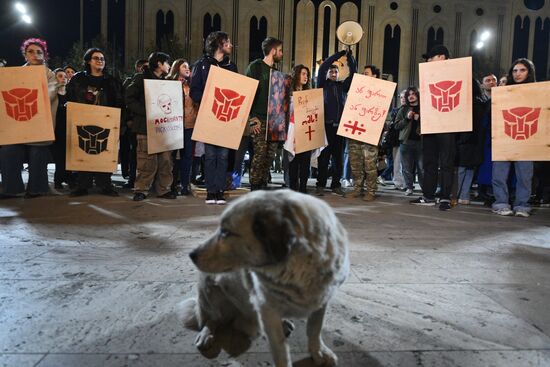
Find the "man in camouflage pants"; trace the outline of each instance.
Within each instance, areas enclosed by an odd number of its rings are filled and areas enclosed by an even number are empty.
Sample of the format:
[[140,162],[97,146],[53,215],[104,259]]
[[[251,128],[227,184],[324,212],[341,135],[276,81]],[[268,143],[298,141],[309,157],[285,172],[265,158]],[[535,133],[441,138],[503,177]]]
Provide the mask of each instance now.
[[[349,157],[352,174],[354,179],[353,190],[351,194],[345,195],[357,198],[361,197],[365,201],[371,201],[375,200],[375,193],[377,189],[377,181],[378,173],[377,169],[378,155],[378,146],[372,145],[355,140],[349,139]],[[373,65],[365,66],[363,74],[371,77],[380,78],[380,70]]]

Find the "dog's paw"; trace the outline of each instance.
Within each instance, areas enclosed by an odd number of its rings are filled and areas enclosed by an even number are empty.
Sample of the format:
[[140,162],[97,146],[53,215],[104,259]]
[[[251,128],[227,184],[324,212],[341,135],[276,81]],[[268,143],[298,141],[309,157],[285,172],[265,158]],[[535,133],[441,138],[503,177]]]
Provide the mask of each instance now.
[[287,339],[295,329],[295,326],[293,322],[289,320],[285,319],[283,319],[282,324],[284,334]]
[[220,354],[221,350],[221,346],[217,344],[213,336],[208,328],[204,328],[197,336],[195,340],[195,345],[202,355],[207,358],[211,359],[215,358]]
[[316,366],[328,367],[332,367],[337,365],[338,359],[335,353],[324,345],[320,346],[319,350],[315,351],[310,350],[311,356]]

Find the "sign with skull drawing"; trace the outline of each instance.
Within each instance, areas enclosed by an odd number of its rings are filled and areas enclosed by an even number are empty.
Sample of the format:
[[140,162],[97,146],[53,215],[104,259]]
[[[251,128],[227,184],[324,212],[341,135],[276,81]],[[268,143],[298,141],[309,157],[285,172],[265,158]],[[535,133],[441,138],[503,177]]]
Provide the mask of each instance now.
[[121,109],[116,108],[69,102],[67,105],[67,136],[66,169],[74,171],[101,172],[111,173],[116,171],[118,161],[120,122]]
[[42,66],[27,66],[23,67],[0,67],[0,145],[16,144],[49,141],[55,140],[54,133],[46,72],[46,68]]
[[209,73],[196,121],[192,138],[193,140],[234,149],[239,147],[258,84],[257,80],[217,67],[211,67]]
[[550,161],[550,102],[547,95],[550,88],[550,82],[540,82],[498,87],[492,89],[492,161]]
[[471,57],[430,62],[419,64],[421,127],[421,134],[460,132],[472,131],[472,61]]
[[148,153],[151,154],[174,150],[183,148],[184,113],[183,108],[183,100],[182,85],[180,81],[164,80],[157,80],[145,79],[144,83],[147,125]]

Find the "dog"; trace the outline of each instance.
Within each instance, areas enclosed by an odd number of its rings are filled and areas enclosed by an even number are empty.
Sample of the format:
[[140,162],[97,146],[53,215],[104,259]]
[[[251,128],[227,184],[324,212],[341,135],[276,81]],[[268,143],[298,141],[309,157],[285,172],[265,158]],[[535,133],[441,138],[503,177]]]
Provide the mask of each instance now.
[[347,278],[349,271],[348,238],[347,233],[328,204],[314,197],[287,190],[272,191],[255,191],[241,197],[230,204],[222,214],[219,227],[213,235],[190,253],[190,258],[200,271],[198,286],[198,299],[189,299],[183,303],[183,317],[185,326],[200,331],[194,343],[206,357],[215,358],[222,350],[216,341],[216,331],[221,327],[229,327],[233,336],[240,335],[251,341],[263,332],[267,335],[275,367],[292,367],[289,348],[286,339],[295,326],[286,318],[307,318],[308,349],[315,364],[321,366],[336,366],[338,357],[322,342],[321,331],[327,304],[337,289]]

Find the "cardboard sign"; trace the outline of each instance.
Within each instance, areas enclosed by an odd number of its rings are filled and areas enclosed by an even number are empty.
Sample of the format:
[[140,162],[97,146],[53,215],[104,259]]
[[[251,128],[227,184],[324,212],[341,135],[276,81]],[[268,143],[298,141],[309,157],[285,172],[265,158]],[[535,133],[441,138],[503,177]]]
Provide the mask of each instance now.
[[550,89],[550,82],[539,82],[499,87],[492,89],[492,161],[550,161],[550,101],[547,96]]
[[472,131],[472,57],[466,57],[457,59],[429,62],[419,64],[421,127],[421,134],[460,132]]
[[397,84],[395,83],[359,74],[354,74],[338,129],[337,134],[352,139],[364,142],[373,145],[378,145],[385,122]]
[[246,126],[258,84],[257,80],[217,67],[211,67],[205,87],[192,137],[193,140],[237,150],[240,144],[244,130]]
[[323,88],[315,89],[301,91],[294,91],[293,96],[294,125],[295,143],[295,150],[296,154],[315,149],[325,146],[324,102]]
[[0,145],[4,145],[51,141],[55,140],[52,118],[51,107],[48,91],[48,84],[45,66],[26,66],[24,67],[0,67]]
[[116,108],[70,102],[67,105],[67,139],[66,162],[66,169],[73,171],[100,172],[113,173],[117,168],[118,160],[121,110]]
[[155,80],[145,79],[144,84],[147,125],[147,146],[148,154],[152,154],[179,149],[183,148],[183,139],[184,121],[182,85],[180,81],[164,80]]
[[275,70],[270,70],[270,81],[268,99],[267,123],[266,138],[268,142],[286,141],[286,129],[287,100],[287,87],[285,75],[279,71]]

